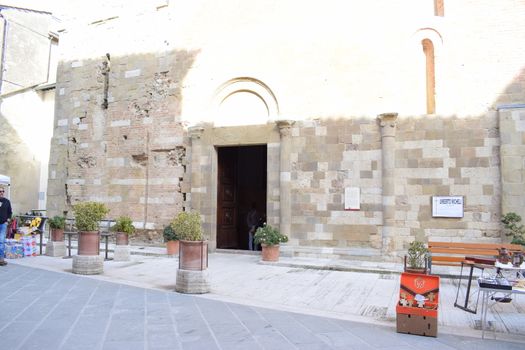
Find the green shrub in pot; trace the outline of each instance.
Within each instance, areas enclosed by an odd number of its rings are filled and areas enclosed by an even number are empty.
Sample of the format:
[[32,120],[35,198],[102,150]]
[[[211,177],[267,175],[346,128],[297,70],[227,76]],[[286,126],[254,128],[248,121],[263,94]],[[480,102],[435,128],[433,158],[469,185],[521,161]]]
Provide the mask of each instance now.
[[52,229],[64,229],[65,227],[66,222],[66,218],[62,216],[54,216],[48,220],[49,227]]
[[203,241],[203,234],[200,215],[196,212],[188,212],[184,211],[180,212],[170,224],[171,227],[180,240],[193,241]]
[[107,208],[105,204],[97,202],[82,202],[73,206],[75,215],[75,220],[76,226],[79,231],[99,231],[99,222],[109,213],[109,209]]
[[135,232],[135,228],[133,224],[132,219],[128,216],[121,216],[116,219],[115,224],[111,227],[112,231],[125,233],[129,235],[133,234]]

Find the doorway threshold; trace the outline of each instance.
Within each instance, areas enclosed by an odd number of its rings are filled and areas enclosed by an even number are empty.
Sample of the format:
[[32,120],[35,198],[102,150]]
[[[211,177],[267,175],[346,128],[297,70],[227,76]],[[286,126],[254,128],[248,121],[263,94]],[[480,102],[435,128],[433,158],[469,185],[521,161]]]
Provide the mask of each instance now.
[[259,255],[262,253],[259,251],[254,251],[239,249],[229,249],[217,248],[214,252],[228,254],[248,255]]

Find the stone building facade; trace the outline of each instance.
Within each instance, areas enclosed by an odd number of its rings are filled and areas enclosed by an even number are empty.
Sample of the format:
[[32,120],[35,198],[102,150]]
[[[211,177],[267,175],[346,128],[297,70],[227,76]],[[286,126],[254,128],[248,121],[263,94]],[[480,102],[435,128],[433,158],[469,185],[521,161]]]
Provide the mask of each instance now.
[[[525,86],[524,49],[514,44],[525,40],[525,28],[521,25],[525,4],[516,0],[492,1],[329,1],[157,1],[87,23],[77,23],[61,35],[62,55],[58,71],[56,115],[49,176],[48,209],[51,214],[67,211],[78,201],[95,200],[109,204],[112,216],[130,215],[139,228],[159,230],[181,210],[199,210],[211,248],[247,249],[244,216],[253,201],[267,221],[291,237],[284,252],[296,256],[386,259],[404,251],[411,240],[505,241],[499,221],[503,213],[513,211],[525,216],[524,155]],[[433,217],[432,196],[459,196],[464,200],[462,218]],[[350,188],[358,192],[358,210],[348,210],[344,192]]]
[[50,142],[53,132],[56,61],[56,49],[58,45],[58,36],[55,31],[57,21],[50,12],[3,5],[0,6],[0,173],[11,177],[11,200],[15,214],[24,213],[33,209],[45,209],[47,188],[48,164],[50,149]]

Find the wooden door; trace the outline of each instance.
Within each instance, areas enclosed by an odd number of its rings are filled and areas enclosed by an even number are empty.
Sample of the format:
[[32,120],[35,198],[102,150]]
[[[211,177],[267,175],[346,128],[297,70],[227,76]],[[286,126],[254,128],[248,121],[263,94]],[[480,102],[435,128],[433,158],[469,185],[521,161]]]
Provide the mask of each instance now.
[[238,244],[237,239],[237,195],[236,191],[237,183],[236,179],[237,169],[237,149],[230,147],[218,148],[218,191],[217,214],[217,248],[237,248]]

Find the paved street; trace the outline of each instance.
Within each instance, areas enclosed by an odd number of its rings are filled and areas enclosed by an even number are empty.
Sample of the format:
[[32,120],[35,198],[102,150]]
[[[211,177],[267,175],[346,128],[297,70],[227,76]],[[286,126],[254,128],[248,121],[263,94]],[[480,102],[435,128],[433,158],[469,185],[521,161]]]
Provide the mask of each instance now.
[[[104,275],[91,277],[74,275],[65,269],[54,271],[23,265],[52,264],[63,266],[70,264],[72,260],[44,257],[20,259],[0,269],[0,330],[1,348],[8,349],[422,349],[523,349],[523,343],[454,335],[440,332],[436,338],[399,334],[392,325],[384,326],[369,320],[365,323],[334,317],[323,317],[306,307],[307,313],[283,311],[274,302],[268,302],[269,309],[265,307],[264,298],[260,299],[258,306],[223,301],[216,292],[203,296],[182,295],[169,290],[145,288],[122,283],[126,278],[125,269],[121,268],[120,279],[114,266],[123,263],[107,262]],[[283,267],[255,264],[263,269],[283,269]],[[235,288],[242,288],[242,284],[230,278]],[[219,258],[230,259],[234,258],[218,254]],[[266,288],[271,288],[271,282],[267,281]],[[130,264],[144,267],[148,263],[140,264]],[[173,280],[174,272],[172,277],[157,277]],[[222,276],[224,284],[229,276]],[[254,286],[245,285],[247,291]],[[175,259],[171,259],[170,264],[175,265]]]

